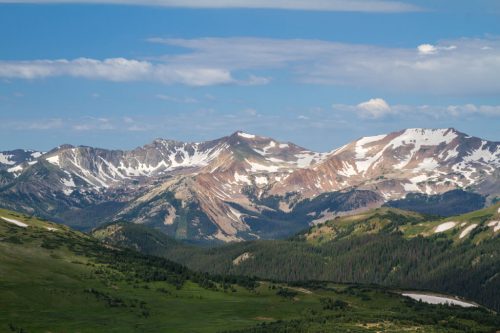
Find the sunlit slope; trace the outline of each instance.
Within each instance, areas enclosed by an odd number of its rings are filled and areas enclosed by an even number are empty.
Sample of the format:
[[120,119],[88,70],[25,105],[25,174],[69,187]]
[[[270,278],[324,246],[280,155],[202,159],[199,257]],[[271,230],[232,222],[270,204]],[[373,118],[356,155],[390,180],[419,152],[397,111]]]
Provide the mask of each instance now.
[[390,233],[401,233],[406,239],[419,236],[426,237],[442,237],[451,239],[455,242],[464,242],[468,241],[477,244],[485,240],[497,237],[500,233],[500,203],[487,208],[465,214],[444,219],[392,208],[381,208],[372,210],[359,214],[337,218],[315,226],[306,232],[304,236],[307,241],[313,243],[319,243],[369,234]]
[[[259,317],[285,319],[299,316],[305,308],[320,307],[318,297],[305,295],[297,301],[289,302],[263,286],[257,288],[258,292],[248,289],[254,282],[243,279],[236,285],[234,279],[225,279],[226,292],[221,281],[215,281],[203,274],[193,273],[181,266],[163,259],[144,256],[131,251],[107,248],[92,238],[64,227],[16,213],[0,211],[0,308],[0,331],[49,332],[163,332],[168,329],[174,332],[214,332],[220,329],[247,327],[260,322]],[[18,224],[8,222],[3,219],[15,220]],[[51,231],[46,228],[58,228]]]

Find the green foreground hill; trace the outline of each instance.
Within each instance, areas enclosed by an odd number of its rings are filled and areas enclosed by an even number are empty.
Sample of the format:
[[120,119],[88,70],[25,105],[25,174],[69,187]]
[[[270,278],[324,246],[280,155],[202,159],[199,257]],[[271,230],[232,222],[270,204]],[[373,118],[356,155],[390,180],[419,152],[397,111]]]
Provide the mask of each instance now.
[[404,330],[427,332],[494,332],[500,325],[498,316],[483,308],[464,308],[426,305],[412,301],[389,289],[327,283],[312,283],[301,286],[242,278],[211,275],[194,272],[169,260],[141,254],[132,250],[103,244],[94,238],[66,227],[20,214],[0,210],[0,332],[9,332],[234,332],[400,332]]

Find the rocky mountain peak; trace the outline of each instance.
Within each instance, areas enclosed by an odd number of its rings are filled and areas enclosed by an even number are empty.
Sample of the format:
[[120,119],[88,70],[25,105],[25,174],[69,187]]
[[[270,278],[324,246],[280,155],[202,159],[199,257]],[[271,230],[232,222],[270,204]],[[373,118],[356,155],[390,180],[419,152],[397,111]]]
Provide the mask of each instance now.
[[[112,203],[121,209],[109,213],[108,219],[122,219],[140,223],[155,223],[169,232],[190,237],[207,239],[234,240],[260,237],[254,223],[262,223],[261,228],[274,220],[268,216],[279,216],[289,212],[302,201],[319,199],[313,211],[301,210],[300,221],[318,221],[335,216],[338,202],[343,197],[344,207],[362,209],[364,205],[377,206],[386,201],[401,199],[410,193],[433,195],[460,188],[472,189],[486,195],[499,193],[500,143],[471,137],[452,128],[438,129],[412,128],[391,133],[361,138],[329,153],[316,153],[291,143],[239,131],[219,139],[196,143],[157,139],[151,143],[130,151],[110,150],[87,147],[60,146],[46,154],[5,152],[0,155],[0,182],[5,190],[0,193],[0,199],[14,208],[23,210],[22,198],[44,198],[40,202],[40,212],[48,216],[53,213],[47,207],[65,206],[59,211],[84,209],[88,206]],[[186,236],[187,228],[196,235]],[[25,164],[16,164],[18,158]]]

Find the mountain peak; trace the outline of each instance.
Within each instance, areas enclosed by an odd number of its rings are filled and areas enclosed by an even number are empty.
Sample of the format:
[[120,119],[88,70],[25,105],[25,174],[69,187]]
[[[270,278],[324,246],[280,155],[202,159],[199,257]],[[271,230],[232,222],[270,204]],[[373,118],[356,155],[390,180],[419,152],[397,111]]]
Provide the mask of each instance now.
[[257,137],[256,135],[244,132],[244,131],[239,130],[235,132],[230,136],[233,137],[238,137],[246,139],[255,139]]
[[402,131],[404,133],[415,133],[421,135],[447,135],[451,133],[456,134],[461,134],[456,129],[449,127],[451,128],[409,128]]

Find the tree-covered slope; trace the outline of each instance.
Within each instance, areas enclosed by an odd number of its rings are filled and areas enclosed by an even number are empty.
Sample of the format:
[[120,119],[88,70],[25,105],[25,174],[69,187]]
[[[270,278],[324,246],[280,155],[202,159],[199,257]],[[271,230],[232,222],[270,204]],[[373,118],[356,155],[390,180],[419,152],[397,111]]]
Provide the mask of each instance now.
[[317,280],[350,283],[368,283],[405,288],[421,288],[469,297],[493,309],[500,310],[500,240],[498,236],[500,221],[499,205],[475,212],[445,219],[389,208],[382,208],[351,216],[341,217],[316,226],[290,240],[278,241],[258,241],[238,243],[208,249],[191,247],[175,242],[157,232],[125,224],[100,230],[100,236],[104,241],[132,247],[143,252],[165,257],[184,264],[193,269],[216,274],[228,274],[252,276],[289,282],[294,281]]

